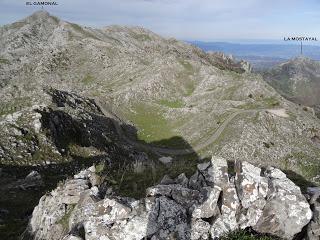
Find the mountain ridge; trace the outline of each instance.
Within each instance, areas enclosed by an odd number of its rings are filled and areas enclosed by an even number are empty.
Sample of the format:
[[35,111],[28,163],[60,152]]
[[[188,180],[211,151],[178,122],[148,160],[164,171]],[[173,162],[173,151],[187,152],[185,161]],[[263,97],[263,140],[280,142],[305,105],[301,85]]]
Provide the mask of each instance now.
[[[37,45],[34,38],[26,39],[31,45],[15,45],[24,39],[24,35],[20,38],[9,29],[0,42],[0,56],[4,58],[8,52],[13,59],[7,58],[9,63],[0,65],[5,70],[2,78],[5,86],[0,89],[1,95],[5,103],[10,106],[10,99],[20,99],[25,105],[50,104],[50,98],[43,90],[43,86],[50,86],[54,88],[77,92],[82,95],[94,98],[99,98],[102,102],[107,103],[126,121],[133,123],[139,130],[139,136],[146,141],[159,140],[176,136],[182,136],[194,146],[208,138],[227,116],[240,109],[271,109],[276,107],[285,109],[304,118],[309,118],[289,102],[284,101],[271,87],[265,84],[259,75],[248,72],[230,58],[220,54],[208,54],[197,48],[172,39],[165,39],[141,28],[115,27],[110,27],[105,30],[85,29],[80,26],[67,23],[66,29],[59,29],[60,25],[64,26],[63,20],[51,21],[51,16],[44,12],[37,12],[34,16],[28,17],[32,25],[20,26],[20,30],[24,33],[33,28],[35,36],[52,36],[48,39],[56,39],[53,44]],[[153,123],[143,116],[145,111],[157,121]],[[260,112],[259,117],[266,118],[269,112]],[[239,118],[256,114],[240,114]],[[16,61],[21,62],[25,61],[23,69]],[[42,28],[43,23],[47,24],[52,27]],[[39,24],[38,19],[47,19]],[[284,119],[279,119],[280,123],[285,124]],[[66,38],[60,43],[61,35]],[[32,58],[25,57],[32,52]],[[11,36],[14,41],[6,41]],[[312,119],[306,119],[302,121],[315,121]],[[194,132],[193,127],[199,130]],[[81,47],[83,51],[77,51]],[[242,69],[239,73],[237,69]]]
[[[286,62],[290,59],[300,55],[300,43],[286,44],[279,41],[276,43],[266,43],[257,41],[256,43],[246,43],[214,42],[188,41],[190,43],[194,45],[199,47],[205,51],[215,51],[224,52],[227,54],[231,54],[237,58],[242,59],[251,63],[255,71],[266,70],[275,67],[279,64]],[[309,45],[305,44],[303,47],[304,56],[305,55],[313,59],[320,60],[320,57],[318,53],[320,48],[319,45]]]
[[[44,191],[52,190],[59,181],[92,164],[107,169],[108,174],[104,184],[110,184],[119,195],[140,196],[142,190],[156,183],[167,172],[174,178],[182,173],[193,173],[197,165],[213,155],[228,159],[240,159],[262,167],[266,165],[279,167],[304,188],[320,181],[319,165],[320,149],[320,123],[312,111],[287,100],[278,93],[258,74],[250,72],[250,66],[245,62],[239,62],[221,53],[207,53],[198,48],[174,39],[167,39],[142,28],[134,28],[114,26],[104,29],[87,28],[73,23],[68,23],[41,12],[27,20],[0,27],[0,137],[0,165],[6,176],[2,185],[5,192],[17,183],[11,179],[21,178],[21,172],[34,170],[44,177]],[[28,200],[30,210],[38,199],[24,199],[37,195],[27,194],[41,191],[33,189],[19,190],[0,199],[2,205],[14,212],[8,221],[16,228],[14,217],[25,220],[21,215]],[[190,149],[190,154],[178,155],[171,154],[182,149]]]
[[319,115],[318,111],[320,103],[318,96],[318,94],[320,87],[320,72],[319,70],[320,66],[319,62],[303,56],[299,56],[301,57],[293,58],[286,62],[281,64],[270,70],[263,73],[265,80],[278,90],[282,95],[296,103],[315,108]]

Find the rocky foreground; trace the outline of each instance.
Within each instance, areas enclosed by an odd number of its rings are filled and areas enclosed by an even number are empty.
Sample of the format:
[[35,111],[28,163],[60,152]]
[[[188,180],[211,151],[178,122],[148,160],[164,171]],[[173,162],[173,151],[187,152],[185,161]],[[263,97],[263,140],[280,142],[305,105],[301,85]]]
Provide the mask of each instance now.
[[281,170],[271,167],[261,169],[246,162],[237,161],[233,164],[228,163],[225,159],[214,156],[210,162],[199,164],[195,173],[188,179],[184,173],[173,180],[166,175],[158,185],[148,188],[145,198],[138,200],[125,197],[115,196],[111,188],[99,186],[99,177],[94,166],[82,171],[41,198],[39,204],[34,210],[25,239],[32,235],[32,239],[61,240],[93,240],[122,239],[131,240],[150,239],[154,240],[167,239],[215,239],[238,229],[252,229],[258,233],[288,239],[292,239],[298,235],[307,239],[319,239],[320,233],[320,209],[319,188],[310,189],[311,194],[310,203],[295,184],[287,178]]

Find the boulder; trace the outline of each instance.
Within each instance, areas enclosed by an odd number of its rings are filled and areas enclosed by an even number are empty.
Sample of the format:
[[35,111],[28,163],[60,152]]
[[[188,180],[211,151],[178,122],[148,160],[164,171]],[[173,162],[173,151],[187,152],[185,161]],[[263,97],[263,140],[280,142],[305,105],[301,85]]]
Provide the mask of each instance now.
[[264,199],[267,195],[268,187],[268,181],[266,177],[261,176],[261,169],[250,164],[245,162],[236,161],[235,166],[236,175],[235,179],[237,188],[238,189],[239,199],[241,202],[242,207],[247,209],[251,207],[254,202],[260,199]]
[[188,187],[189,180],[184,173],[183,173],[179,175],[175,180],[176,183],[182,185],[184,187]]
[[254,230],[261,233],[266,233],[282,237],[288,239],[292,239],[297,233],[301,232],[302,228],[309,223],[312,217],[312,213],[310,206],[301,192],[300,188],[287,178],[285,174],[278,169],[272,168],[268,168],[265,175],[268,176],[270,189],[269,190],[267,199],[261,215],[257,223],[254,227]]
[[212,239],[218,239],[219,237],[224,235],[230,231],[231,230],[227,227],[226,223],[223,218],[220,217],[216,219],[214,223],[210,228],[210,235]]
[[163,157],[159,158],[159,161],[166,165],[171,164],[173,160],[173,158],[169,157]]
[[205,187],[203,190],[205,198],[204,197],[205,200],[200,204],[193,207],[192,216],[194,218],[209,218],[214,216],[217,211],[217,204],[220,194],[221,190],[218,188]]
[[142,239],[146,236],[151,235],[158,229],[156,227],[154,230],[150,224],[147,216],[135,216],[127,222],[122,230],[118,232],[115,236],[118,237],[115,239],[134,240],[138,240]]
[[13,184],[17,187],[24,190],[30,188],[36,188],[40,187],[44,185],[44,183],[40,174],[36,171],[32,171],[22,180],[18,180],[17,183]]
[[180,205],[175,202],[175,201],[162,196],[157,199],[157,203],[159,208],[159,210],[156,223],[158,226],[162,231],[162,233],[160,233],[160,236],[166,235],[170,235],[172,233],[182,234],[179,232],[181,225],[186,225],[187,223],[187,211]]

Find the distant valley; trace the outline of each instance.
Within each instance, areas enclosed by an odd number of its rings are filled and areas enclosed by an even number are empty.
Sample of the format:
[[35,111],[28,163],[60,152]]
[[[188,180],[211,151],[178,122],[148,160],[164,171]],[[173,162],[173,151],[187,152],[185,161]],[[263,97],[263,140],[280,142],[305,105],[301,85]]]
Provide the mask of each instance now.
[[[289,59],[294,58],[300,55],[300,43],[298,42],[294,44],[288,44],[274,43],[270,44],[262,43],[239,43],[217,42],[190,41],[190,43],[194,45],[199,47],[205,51],[214,51],[223,52],[226,54],[230,54],[239,59],[243,59],[251,63],[255,70],[267,69],[275,66],[280,63],[285,62]],[[316,45],[308,45],[305,43],[303,47],[304,56],[316,60],[320,60],[320,46]]]

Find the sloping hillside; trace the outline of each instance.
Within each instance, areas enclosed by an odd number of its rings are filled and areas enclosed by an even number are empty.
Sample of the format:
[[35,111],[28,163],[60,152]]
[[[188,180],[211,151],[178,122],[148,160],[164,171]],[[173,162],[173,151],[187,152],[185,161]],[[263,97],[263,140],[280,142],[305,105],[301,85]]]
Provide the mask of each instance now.
[[[133,134],[127,129],[123,129],[127,137],[135,141],[142,141],[171,149],[186,149],[189,145],[204,157],[214,153],[227,157],[236,156],[245,160],[262,164],[266,162],[282,168],[294,170],[309,178],[318,176],[318,160],[320,151],[318,143],[314,141],[319,135],[320,124],[311,112],[305,111],[300,107],[285,100],[258,75],[246,72],[242,65],[220,55],[206,53],[195,47],[173,39],[165,39],[143,28],[114,26],[98,29],[93,29],[66,22],[51,16],[46,12],[40,11],[25,19],[13,24],[1,27],[0,53],[1,59],[1,118],[5,119],[18,112],[30,111],[40,105],[50,105],[51,98],[43,89],[49,86],[58,89],[75,92],[83,96],[99,100],[126,123],[134,125],[138,132]],[[8,151],[11,143],[3,130],[1,140],[4,151]],[[11,162],[18,156],[10,156],[5,162]],[[5,122],[0,126],[11,127]],[[19,157],[25,158],[22,151]],[[276,114],[280,111],[286,114]],[[173,151],[167,151],[168,156]],[[160,151],[160,155],[167,154]],[[279,111],[269,111],[275,109]]]
[[298,57],[282,64],[268,71],[263,74],[266,81],[282,94],[282,95],[296,103],[315,108],[315,109],[319,115],[319,110],[320,100],[319,96],[320,86],[320,63],[311,59],[303,57]]

